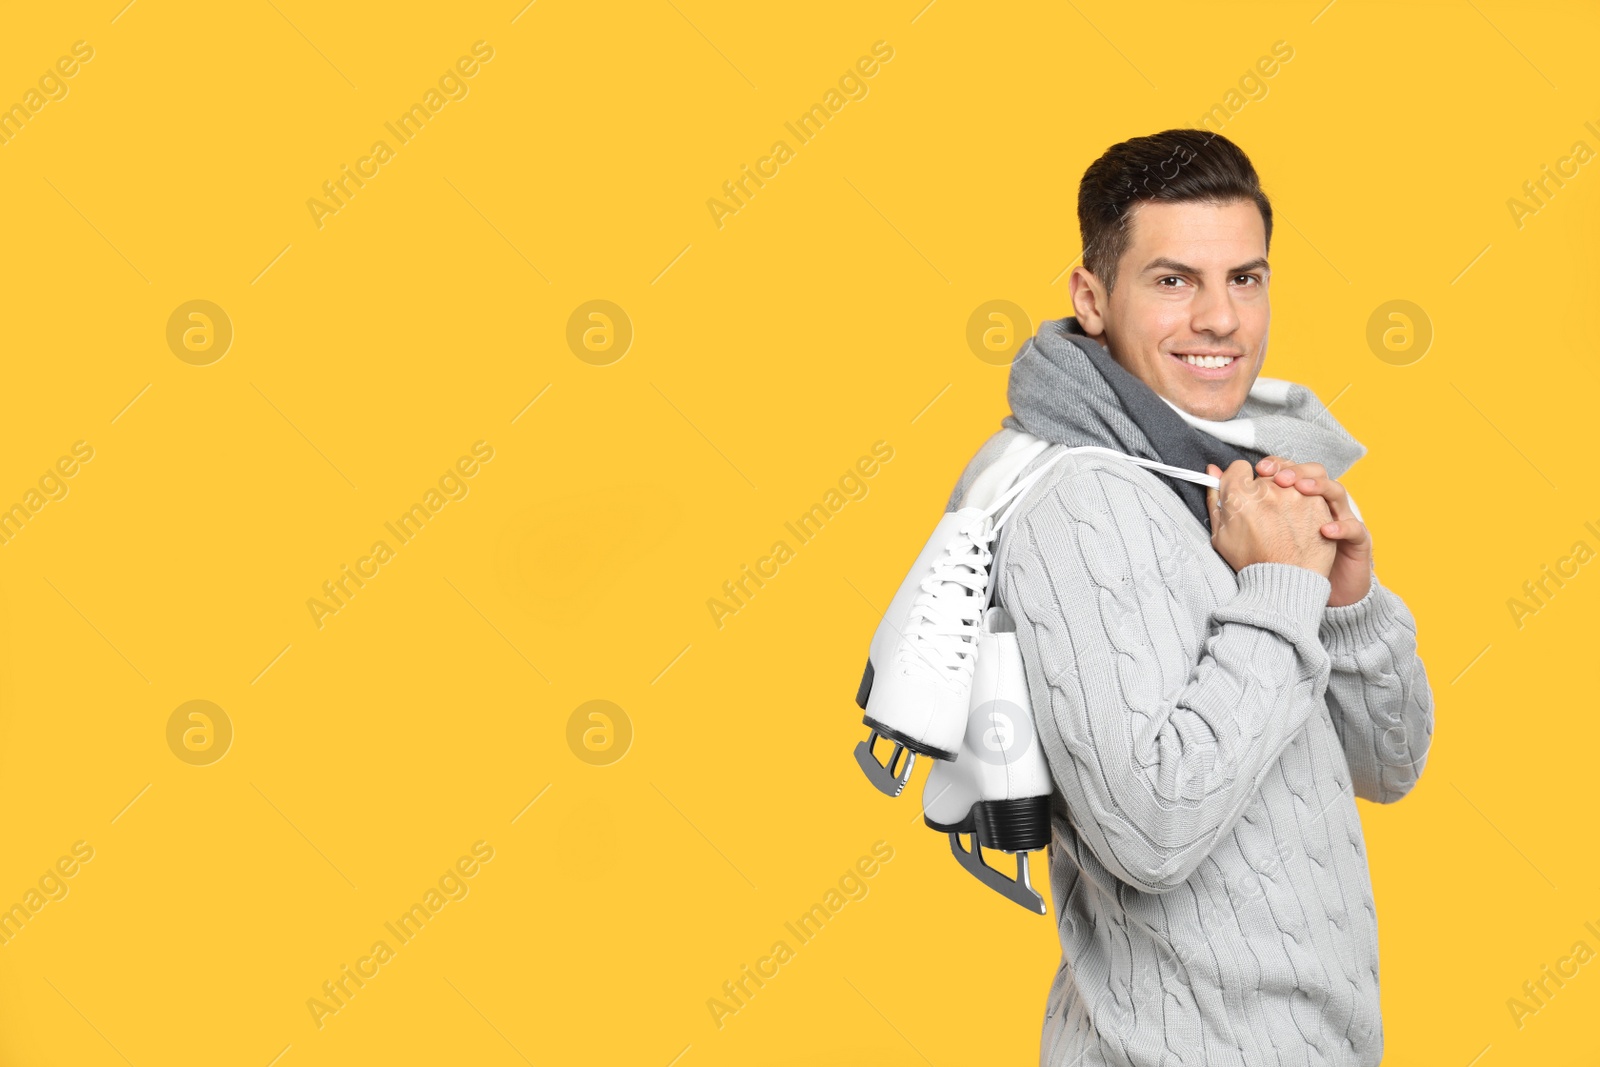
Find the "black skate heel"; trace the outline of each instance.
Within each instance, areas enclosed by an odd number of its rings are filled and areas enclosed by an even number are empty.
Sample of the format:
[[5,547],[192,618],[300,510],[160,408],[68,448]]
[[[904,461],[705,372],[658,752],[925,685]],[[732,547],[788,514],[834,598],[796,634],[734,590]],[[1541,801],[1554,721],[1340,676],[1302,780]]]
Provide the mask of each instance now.
[[869,656],[858,690],[856,701],[860,709],[866,710],[872,689],[875,673],[874,667]]
[[980,802],[975,805],[976,831],[984,847],[1010,853],[1023,853],[1044,849],[1050,842],[1049,796],[1039,796]]

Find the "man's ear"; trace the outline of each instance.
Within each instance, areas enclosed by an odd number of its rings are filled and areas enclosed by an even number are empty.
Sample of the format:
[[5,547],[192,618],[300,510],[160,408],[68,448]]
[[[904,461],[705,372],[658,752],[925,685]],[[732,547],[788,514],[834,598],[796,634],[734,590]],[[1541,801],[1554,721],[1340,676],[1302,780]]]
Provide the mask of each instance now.
[[1105,332],[1105,312],[1108,306],[1108,296],[1104,287],[1098,278],[1082,266],[1075,266],[1069,277],[1069,292],[1075,315],[1080,325],[1088,335],[1098,337]]

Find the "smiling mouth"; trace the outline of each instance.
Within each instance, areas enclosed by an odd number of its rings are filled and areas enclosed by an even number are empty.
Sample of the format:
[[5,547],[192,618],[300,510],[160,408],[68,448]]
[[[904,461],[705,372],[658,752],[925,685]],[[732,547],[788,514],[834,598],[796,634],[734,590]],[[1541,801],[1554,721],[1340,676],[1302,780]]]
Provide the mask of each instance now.
[[1240,363],[1243,357],[1233,354],[1170,353],[1172,357],[1205,377],[1217,377],[1228,373],[1236,363]]

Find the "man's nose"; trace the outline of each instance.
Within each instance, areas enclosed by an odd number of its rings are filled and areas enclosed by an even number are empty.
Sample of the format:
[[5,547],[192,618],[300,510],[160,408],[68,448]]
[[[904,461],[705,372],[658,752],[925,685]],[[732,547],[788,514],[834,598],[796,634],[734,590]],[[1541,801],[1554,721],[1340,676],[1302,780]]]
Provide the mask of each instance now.
[[1225,285],[1221,290],[1209,286],[1201,291],[1193,307],[1192,327],[1197,333],[1206,334],[1219,338],[1227,338],[1238,328],[1240,320],[1230,293]]

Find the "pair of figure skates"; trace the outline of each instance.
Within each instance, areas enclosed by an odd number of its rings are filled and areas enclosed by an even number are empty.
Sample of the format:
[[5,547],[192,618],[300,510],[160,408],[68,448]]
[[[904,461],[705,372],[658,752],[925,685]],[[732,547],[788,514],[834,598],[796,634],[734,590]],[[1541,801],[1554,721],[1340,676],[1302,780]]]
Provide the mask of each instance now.
[[[870,735],[856,746],[855,758],[872,785],[892,798],[904,791],[919,753],[935,760],[922,792],[925,824],[948,835],[955,859],[980,882],[1028,910],[1045,915],[1045,901],[1030,883],[1028,853],[1047,847],[1051,837],[1049,810],[1052,780],[1036,727],[1015,623],[1003,607],[991,604],[998,581],[991,571],[1001,529],[1032,486],[1067,453],[1105,453],[1141,466],[1215,488],[1217,478],[1098,446],[1063,448],[1018,482],[1017,475],[1050,446],[1048,441],[1019,432],[1004,454],[977,477],[957,510],[944,514],[901,585],[875,633],[857,696]],[[984,848],[1016,856],[1015,879],[984,861]],[[893,745],[887,760],[880,761],[875,748],[881,739]],[[963,847],[962,834],[971,836],[971,848]]]

